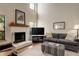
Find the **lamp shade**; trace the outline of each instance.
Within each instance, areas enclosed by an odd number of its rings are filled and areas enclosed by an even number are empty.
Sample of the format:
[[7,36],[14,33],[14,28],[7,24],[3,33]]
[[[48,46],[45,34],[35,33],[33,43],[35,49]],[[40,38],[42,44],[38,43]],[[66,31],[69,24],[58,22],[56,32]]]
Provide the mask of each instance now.
[[74,29],[79,29],[79,24],[76,24],[74,27]]

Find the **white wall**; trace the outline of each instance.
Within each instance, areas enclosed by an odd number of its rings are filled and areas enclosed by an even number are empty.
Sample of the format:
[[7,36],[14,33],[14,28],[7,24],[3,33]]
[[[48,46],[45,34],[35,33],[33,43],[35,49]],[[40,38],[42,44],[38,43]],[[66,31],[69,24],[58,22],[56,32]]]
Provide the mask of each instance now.
[[[6,4],[0,4],[0,15],[5,15],[6,16],[5,23],[6,23],[5,26],[5,38],[6,40],[11,42],[12,38],[11,35],[12,35],[11,31],[11,27],[9,27],[9,23],[12,21],[15,21],[15,9],[21,10],[21,11],[25,12],[25,19],[26,17],[25,21],[26,19],[26,24],[28,24],[29,20],[27,16],[28,16],[28,14],[29,4],[24,3],[26,4],[22,3],[15,4],[17,3],[13,4],[15,3],[8,4],[4,3]],[[29,33],[29,28],[26,28],[27,32],[26,30],[26,37],[27,35],[26,40],[30,39],[29,38],[29,34],[28,31]],[[18,29],[14,28],[17,30],[20,30]],[[23,27],[20,28],[23,29]]]
[[[54,32],[61,33],[65,33],[70,30],[72,30],[75,24],[79,24],[79,4],[75,3],[77,4],[74,4],[70,3],[72,4],[65,3],[59,4],[61,3],[57,4],[51,3],[53,4],[49,3],[51,4],[45,3],[41,4],[43,3],[39,4],[38,5],[38,17],[39,15],[38,20],[38,27],[45,27],[45,33],[48,32]],[[66,27],[65,30],[53,30],[53,22],[63,22],[61,21],[65,21],[66,25],[64,26]]]

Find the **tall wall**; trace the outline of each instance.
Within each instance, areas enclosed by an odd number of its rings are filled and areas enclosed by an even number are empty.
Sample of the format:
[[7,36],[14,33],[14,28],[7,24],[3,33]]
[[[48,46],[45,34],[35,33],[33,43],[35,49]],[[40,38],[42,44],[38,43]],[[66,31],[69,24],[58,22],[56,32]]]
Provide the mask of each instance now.
[[[38,27],[45,27],[45,33],[49,32],[53,32],[57,33],[55,32],[60,33],[65,33],[70,30],[72,30],[75,24],[79,24],[79,4],[75,3],[76,4],[70,3],[71,4],[67,3],[61,3],[63,4],[59,3],[57,4],[53,3],[47,4],[49,3],[39,3],[38,6],[38,17],[39,15],[38,20]],[[65,30],[54,30],[53,27],[53,23],[56,22],[63,22],[61,21],[65,21],[65,28],[66,26]]]
[[[25,12],[25,20],[26,20],[26,24],[28,24],[29,23],[29,17],[28,17],[28,14],[29,14],[28,11],[29,11],[29,4],[26,4],[26,3],[11,3],[11,4],[6,4],[6,3],[0,4],[0,15],[5,15],[6,16],[6,19],[5,19],[5,38],[6,40],[11,42],[12,39],[12,36],[11,35],[13,34],[11,33],[11,27],[9,26],[9,24],[11,21],[15,21],[15,9],[17,9],[22,11]],[[26,31],[26,40],[28,40],[29,39],[29,28],[26,28],[28,30]],[[21,27],[21,30],[23,27]],[[19,30],[15,28],[16,30]],[[19,28],[20,29],[20,28]]]

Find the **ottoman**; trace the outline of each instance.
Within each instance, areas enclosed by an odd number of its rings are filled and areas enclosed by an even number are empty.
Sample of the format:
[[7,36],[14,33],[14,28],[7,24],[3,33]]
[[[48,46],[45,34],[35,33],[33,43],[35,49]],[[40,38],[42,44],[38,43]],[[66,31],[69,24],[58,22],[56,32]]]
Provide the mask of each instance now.
[[41,46],[41,49],[43,53],[47,53],[52,55],[55,56],[64,56],[64,54],[65,50],[64,52],[65,48],[64,45],[55,43],[47,42],[43,42]]
[[65,52],[65,48],[63,44],[59,44],[57,47],[57,56],[64,56]]

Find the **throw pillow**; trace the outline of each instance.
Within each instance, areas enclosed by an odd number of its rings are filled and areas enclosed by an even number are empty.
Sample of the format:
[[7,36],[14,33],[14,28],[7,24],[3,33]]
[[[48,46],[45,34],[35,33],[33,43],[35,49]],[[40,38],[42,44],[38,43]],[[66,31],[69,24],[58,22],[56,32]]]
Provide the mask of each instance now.
[[74,41],[74,40],[76,36],[76,31],[74,30],[70,30],[72,31],[68,31],[68,33],[65,39],[69,40]]
[[52,37],[52,33],[46,33],[46,37],[51,38]]

